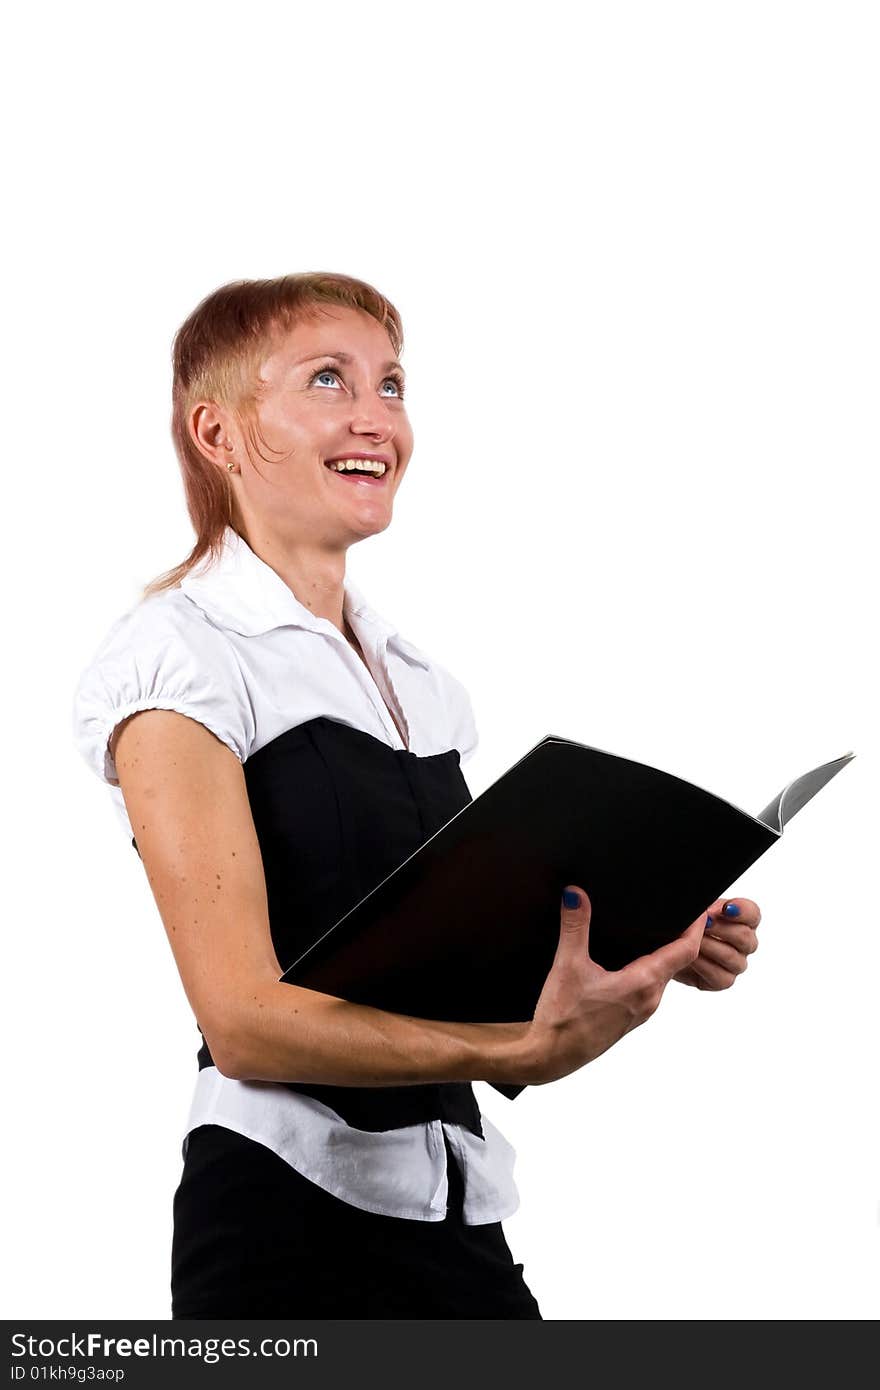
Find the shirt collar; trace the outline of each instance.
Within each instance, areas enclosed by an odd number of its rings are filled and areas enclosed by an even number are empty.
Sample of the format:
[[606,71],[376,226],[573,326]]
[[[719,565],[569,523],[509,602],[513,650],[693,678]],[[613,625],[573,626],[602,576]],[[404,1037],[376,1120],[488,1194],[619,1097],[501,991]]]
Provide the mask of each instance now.
[[[189,573],[181,580],[180,587],[213,621],[246,636],[257,636],[281,626],[293,626],[346,640],[330,620],[314,614],[298,600],[283,579],[251,549],[247,543],[231,526],[227,526],[221,540],[219,555]],[[399,646],[414,650],[400,639],[396,628],[368,605],[362,594],[349,579],[344,579],[344,615],[370,626],[375,638],[384,641],[397,638]]]

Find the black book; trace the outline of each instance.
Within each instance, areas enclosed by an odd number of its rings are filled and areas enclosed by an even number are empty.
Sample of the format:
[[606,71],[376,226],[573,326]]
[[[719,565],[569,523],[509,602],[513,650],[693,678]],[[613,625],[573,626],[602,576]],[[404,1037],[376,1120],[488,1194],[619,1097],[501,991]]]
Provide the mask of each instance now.
[[[417,1017],[464,1022],[530,1021],[558,946],[562,888],[569,883],[582,885],[591,899],[590,956],[601,966],[612,971],[674,939],[781,837],[785,824],[854,757],[852,751],[793,780],[756,817],[672,774],[562,737],[546,736],[494,783],[461,810],[298,957],[281,979],[359,1003]],[[512,1100],[525,1087],[490,1083]]]

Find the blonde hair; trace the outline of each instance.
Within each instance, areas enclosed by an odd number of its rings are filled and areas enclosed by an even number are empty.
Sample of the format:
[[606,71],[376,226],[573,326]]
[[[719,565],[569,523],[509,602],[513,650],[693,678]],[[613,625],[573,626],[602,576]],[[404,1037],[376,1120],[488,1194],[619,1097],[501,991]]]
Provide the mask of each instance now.
[[235,411],[253,436],[253,415],[259,366],[276,333],[288,331],[329,303],[366,311],[385,327],[395,352],[399,356],[404,340],[399,312],[377,289],[363,281],[343,274],[304,272],[271,279],[233,281],[207,295],[178,329],[173,342],[172,437],[182,475],[188,512],[197,538],[187,559],[150,582],[143,591],[144,598],[173,587],[209,553],[216,559],[225,528],[234,524],[233,495],[229,477],[197,449],[187,428],[191,412],[199,400],[212,400]]

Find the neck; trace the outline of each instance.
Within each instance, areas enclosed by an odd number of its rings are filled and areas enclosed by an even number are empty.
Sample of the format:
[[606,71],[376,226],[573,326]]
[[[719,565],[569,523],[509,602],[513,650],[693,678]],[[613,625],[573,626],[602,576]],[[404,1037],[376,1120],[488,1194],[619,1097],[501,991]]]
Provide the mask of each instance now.
[[247,529],[241,528],[241,534],[254,553],[277,573],[301,604],[317,617],[326,619],[339,629],[350,641],[354,635],[344,616],[345,553],[298,546],[294,552],[280,538],[251,525]]

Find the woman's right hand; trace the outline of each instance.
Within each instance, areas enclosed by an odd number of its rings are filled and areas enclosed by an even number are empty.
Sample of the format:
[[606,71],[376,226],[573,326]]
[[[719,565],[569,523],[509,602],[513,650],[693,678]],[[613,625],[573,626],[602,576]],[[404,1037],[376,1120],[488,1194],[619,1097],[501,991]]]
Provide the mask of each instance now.
[[656,1011],[666,986],[672,977],[692,963],[699,951],[707,916],[703,913],[677,939],[615,971],[607,971],[591,959],[589,952],[590,901],[584,890],[569,884],[567,892],[577,891],[581,903],[572,909],[562,906],[560,936],[555,958],[546,979],[529,1028],[526,1045],[533,1069],[531,1084],[542,1084],[564,1077],[602,1054],[625,1034],[646,1021]]

